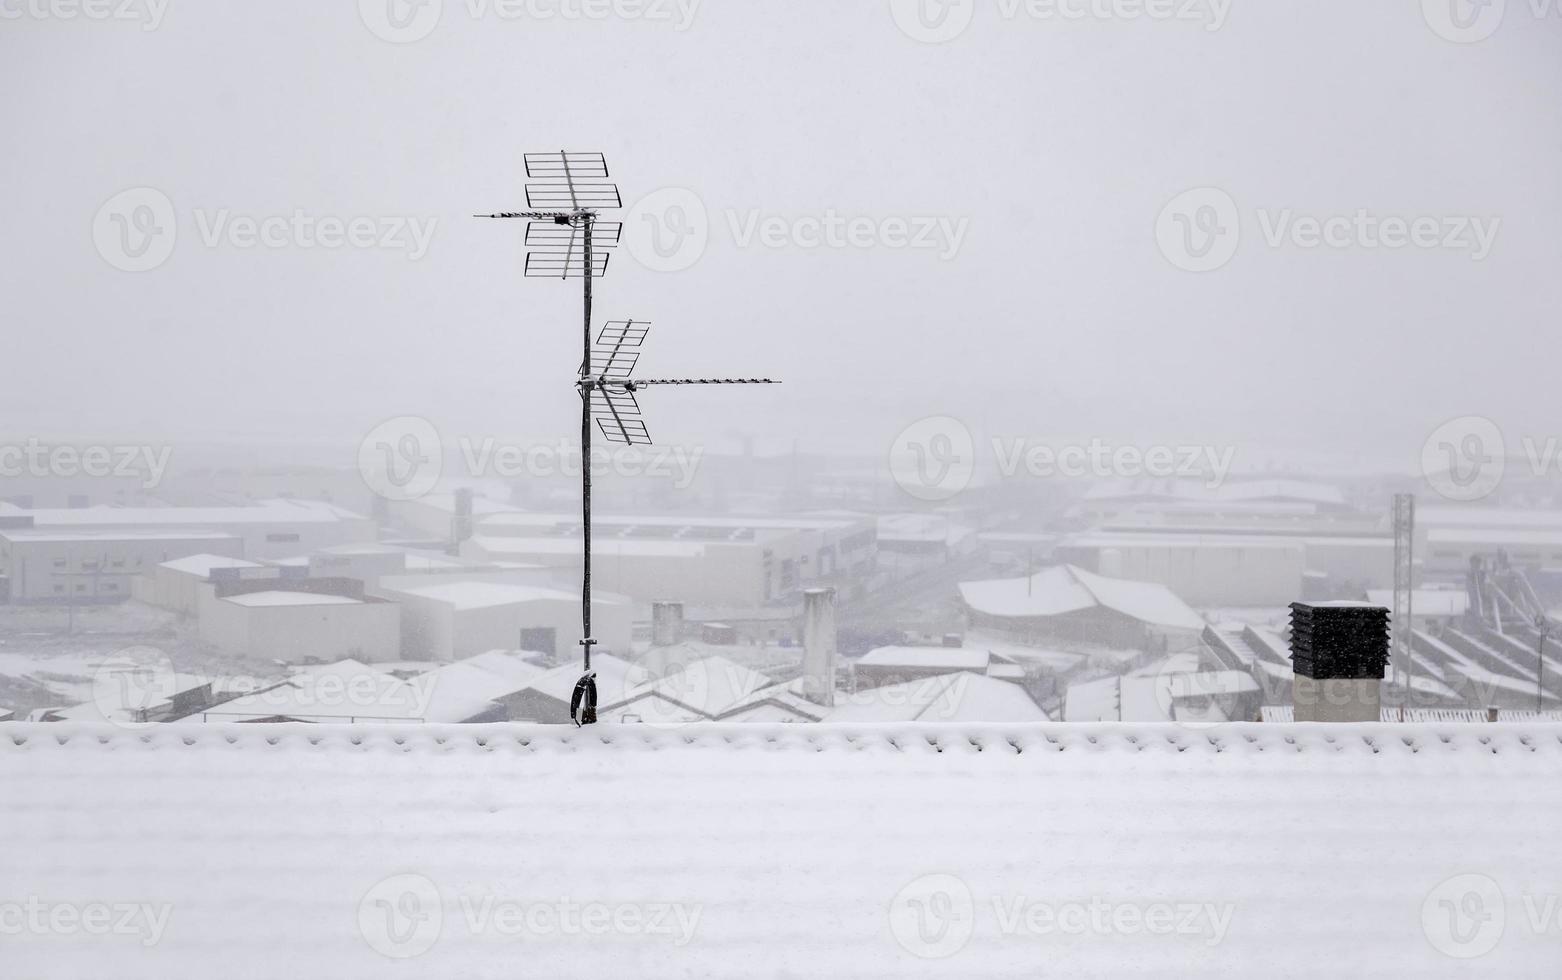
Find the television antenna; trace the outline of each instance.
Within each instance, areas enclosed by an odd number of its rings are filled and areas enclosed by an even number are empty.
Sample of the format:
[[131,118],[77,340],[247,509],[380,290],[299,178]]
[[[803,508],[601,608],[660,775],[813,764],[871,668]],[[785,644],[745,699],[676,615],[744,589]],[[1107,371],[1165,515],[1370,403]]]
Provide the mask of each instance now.
[[766,384],[780,383],[766,378],[715,378],[637,379],[632,376],[650,325],[647,321],[629,319],[605,323],[594,347],[591,339],[593,280],[606,274],[609,256],[603,250],[617,246],[622,232],[621,222],[599,222],[599,212],[623,207],[617,185],[610,181],[604,154],[562,151],[525,154],[527,210],[474,216],[488,218],[527,219],[525,277],[583,280],[582,357],[575,382],[582,406],[581,418],[583,565],[582,623],[583,673],[572,694],[570,713],[577,726],[596,722],[597,693],[590,651],[595,644],[591,623],[591,452],[593,421],[607,442],[633,446],[652,444],[634,392],[653,385]]

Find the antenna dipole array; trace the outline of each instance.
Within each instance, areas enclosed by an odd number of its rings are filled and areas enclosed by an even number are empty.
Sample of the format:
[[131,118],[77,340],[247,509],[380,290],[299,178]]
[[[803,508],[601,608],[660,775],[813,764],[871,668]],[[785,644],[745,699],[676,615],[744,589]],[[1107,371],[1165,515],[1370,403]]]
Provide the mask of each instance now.
[[582,579],[583,677],[576,683],[569,710],[577,726],[596,722],[597,690],[591,664],[591,648],[597,643],[591,632],[591,448],[594,421],[607,442],[625,445],[653,444],[634,392],[652,385],[779,384],[768,378],[635,379],[632,375],[651,324],[633,319],[607,322],[592,345],[592,281],[605,275],[609,256],[601,250],[617,246],[622,234],[621,222],[598,222],[598,211],[623,207],[617,185],[607,180],[609,173],[603,153],[558,152],[525,154],[527,210],[497,212],[477,217],[527,220],[525,277],[583,279],[583,313],[582,356],[575,383],[582,402],[581,449],[583,562]]

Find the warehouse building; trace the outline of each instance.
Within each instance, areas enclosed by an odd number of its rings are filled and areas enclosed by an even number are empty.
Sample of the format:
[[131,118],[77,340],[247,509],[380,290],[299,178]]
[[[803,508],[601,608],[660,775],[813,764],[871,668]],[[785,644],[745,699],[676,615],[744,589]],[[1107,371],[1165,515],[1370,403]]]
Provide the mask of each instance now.
[[243,543],[239,537],[217,530],[192,530],[169,528],[76,529],[27,526],[0,530],[0,600],[16,603],[97,603],[118,602],[133,597],[133,580],[163,562],[206,553],[230,559],[242,555]]
[[1176,651],[1197,645],[1206,622],[1165,585],[1101,576],[1080,567],[1066,564],[1045,568],[1028,577],[966,582],[958,585],[969,627],[991,630],[1010,638],[1043,646],[1057,642],[1095,644],[1119,649],[1147,651],[1164,650]]
[[323,662],[351,659],[367,663],[398,660],[401,652],[401,614],[396,604],[363,595],[361,583],[349,579],[329,580],[298,578],[217,581],[199,590],[198,613],[200,639],[220,650],[233,655],[292,663]]
[[[865,516],[805,516],[793,517],[593,517],[593,578],[605,589],[645,603],[673,595],[692,606],[744,609],[797,596],[802,590],[863,576],[873,569],[877,552],[874,520]],[[475,536],[462,546],[461,556],[480,561],[546,565],[566,577],[578,576],[582,546],[578,515],[498,514],[478,522]]]
[[1306,546],[1297,540],[1259,536],[1089,532],[1068,537],[1054,549],[1057,559],[1106,576],[1153,582],[1166,586],[1189,603],[1200,606],[1282,606],[1301,597],[1306,560]]
[[[400,610],[403,657],[439,661],[457,660],[495,649],[521,649],[545,654],[565,663],[579,655],[581,597],[579,593],[510,582],[463,579],[455,581],[406,584],[382,582],[379,594],[393,601]],[[626,654],[630,649],[634,606],[625,598],[594,589],[592,601],[593,630],[600,652]]]

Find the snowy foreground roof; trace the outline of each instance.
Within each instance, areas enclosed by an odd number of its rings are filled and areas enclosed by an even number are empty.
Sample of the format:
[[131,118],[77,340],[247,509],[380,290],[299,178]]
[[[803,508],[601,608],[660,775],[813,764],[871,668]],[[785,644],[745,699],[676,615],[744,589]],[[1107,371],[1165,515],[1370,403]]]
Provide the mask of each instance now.
[[236,726],[131,730],[11,723],[0,729],[0,915],[8,976],[29,977],[626,977],[1331,977],[1554,976],[1562,850],[1553,845],[1562,801],[1562,725],[1285,726],[810,726],[382,727]]

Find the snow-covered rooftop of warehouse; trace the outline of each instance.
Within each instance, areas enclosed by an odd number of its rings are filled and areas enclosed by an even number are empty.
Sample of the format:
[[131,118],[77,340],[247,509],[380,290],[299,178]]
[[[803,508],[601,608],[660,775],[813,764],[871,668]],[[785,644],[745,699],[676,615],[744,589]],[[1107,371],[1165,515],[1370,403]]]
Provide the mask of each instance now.
[[[580,602],[581,594],[527,585],[469,580],[416,586],[387,588],[386,592],[407,595],[443,602],[461,610],[482,608],[546,600]],[[619,597],[594,592],[593,603],[622,601]]]
[[271,498],[251,505],[212,507],[131,507],[97,506],[81,508],[36,509],[25,511],[38,527],[82,526],[103,527],[138,525],[161,526],[222,525],[256,523],[333,523],[344,519],[363,520],[362,516],[326,502]]
[[1204,620],[1167,587],[1156,583],[1106,577],[1066,563],[1045,568],[1028,577],[965,582],[959,584],[961,596],[969,608],[989,615],[1018,618],[1059,615],[1098,606],[1106,607],[1149,624],[1194,629],[1203,628]]
[[[829,514],[805,514],[789,516],[663,515],[628,515],[608,513],[593,516],[594,527],[599,527],[606,533],[632,532],[637,527],[682,530],[701,528],[716,528],[734,531],[752,530],[800,530],[824,528],[843,529],[861,523],[864,518],[838,512]],[[580,514],[515,512],[494,515],[480,522],[485,527],[574,527],[580,523]]]
[[871,723],[897,722],[1035,722],[1049,720],[1045,712],[1021,688],[1010,682],[970,672],[957,672],[863,690],[836,697],[834,707],[823,717],[825,722]]
[[240,541],[235,535],[215,530],[193,530],[130,528],[116,528],[97,530],[64,530],[54,527],[0,528],[0,536],[15,542],[38,542],[59,543],[83,541],[92,542],[175,541]]
[[[643,539],[629,540],[593,537],[592,556],[654,556],[699,557],[705,555],[709,541],[691,541],[667,539]],[[489,555],[513,554],[524,555],[543,555],[547,554],[578,555],[581,550],[581,539],[573,537],[515,537],[491,536],[475,536],[470,542]]]
[[224,601],[247,607],[267,607],[361,605],[363,601],[352,597],[329,594],[292,591],[278,589],[241,594],[225,597]]
[[264,567],[257,563],[238,558],[203,553],[189,556],[161,563],[159,567],[202,577],[208,576],[212,570],[222,568],[253,568]]
[[1334,485],[1287,479],[1233,479],[1213,487],[1201,479],[1164,478],[1160,479],[1127,479],[1108,481],[1098,484],[1085,494],[1085,500],[1147,499],[1232,502],[1290,500],[1337,506],[1346,503],[1342,492]]
[[873,649],[856,660],[856,665],[880,667],[908,667],[957,670],[984,670],[992,657],[988,649],[935,647],[886,646]]
[[1562,726],[1539,724],[1129,726],[713,725],[677,727],[389,726],[163,726],[139,730],[11,723],[0,729],[0,824],[5,842],[0,893],[62,905],[145,903],[122,935],[25,929],[5,937],[6,974],[27,978],[285,976],[364,980],[395,976],[496,977],[851,977],[1376,977],[1552,976],[1557,962],[1555,921],[1534,923],[1562,883],[1562,849],[1547,846],[1562,808]]
[[1562,530],[1562,510],[1511,508],[1473,504],[1462,506],[1418,506],[1416,510],[1416,523],[1422,527],[1484,527],[1549,528]]

